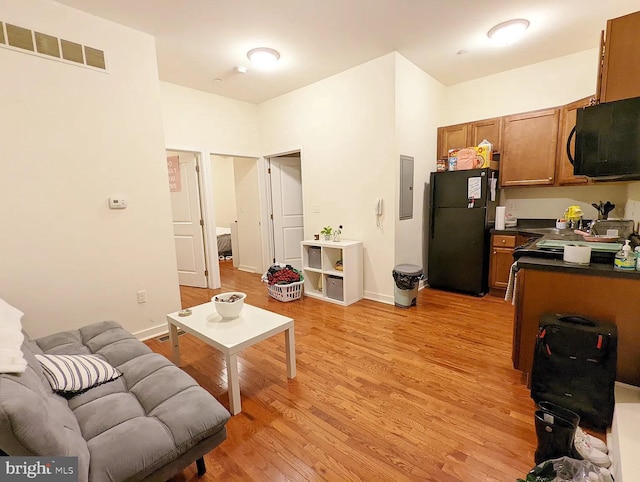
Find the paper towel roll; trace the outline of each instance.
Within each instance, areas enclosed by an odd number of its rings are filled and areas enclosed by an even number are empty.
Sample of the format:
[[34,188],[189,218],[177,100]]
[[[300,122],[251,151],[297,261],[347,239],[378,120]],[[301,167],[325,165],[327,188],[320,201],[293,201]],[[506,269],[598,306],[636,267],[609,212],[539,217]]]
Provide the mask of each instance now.
[[505,228],[505,222],[506,206],[497,206],[496,208],[496,212],[495,229],[498,230],[504,230]]
[[567,245],[564,247],[563,258],[565,262],[577,264],[590,264],[591,246],[571,245]]

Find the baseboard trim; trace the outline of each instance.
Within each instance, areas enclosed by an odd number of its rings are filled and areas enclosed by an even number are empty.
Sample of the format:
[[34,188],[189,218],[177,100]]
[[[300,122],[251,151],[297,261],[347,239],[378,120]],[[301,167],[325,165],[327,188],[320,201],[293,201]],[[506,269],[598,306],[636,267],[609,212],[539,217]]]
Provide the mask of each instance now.
[[257,268],[255,267],[242,265],[238,265],[238,270],[247,272],[252,273],[257,273]]
[[141,341],[144,341],[168,333],[168,329],[167,325],[159,326],[143,330],[133,333],[135,337]]
[[395,304],[395,300],[393,296],[390,296],[377,293],[369,292],[365,291],[364,294],[364,299],[380,302],[382,303],[394,305]]

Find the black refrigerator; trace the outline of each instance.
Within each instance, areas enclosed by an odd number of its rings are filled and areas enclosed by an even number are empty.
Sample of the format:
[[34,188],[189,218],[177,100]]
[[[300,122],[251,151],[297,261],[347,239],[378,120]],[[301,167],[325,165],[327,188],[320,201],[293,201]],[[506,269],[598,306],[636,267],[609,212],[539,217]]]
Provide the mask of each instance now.
[[488,292],[488,280],[490,245],[490,229],[494,227],[496,202],[498,194],[497,190],[498,172],[485,167],[480,169],[438,172],[431,173],[430,180],[428,238],[428,260],[427,269],[428,285],[433,288],[457,291],[482,296]]

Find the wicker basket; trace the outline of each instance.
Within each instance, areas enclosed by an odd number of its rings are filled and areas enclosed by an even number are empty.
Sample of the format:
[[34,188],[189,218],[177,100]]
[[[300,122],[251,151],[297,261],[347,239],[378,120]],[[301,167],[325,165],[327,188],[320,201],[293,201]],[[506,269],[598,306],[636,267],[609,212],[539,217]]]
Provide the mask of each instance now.
[[298,281],[300,282],[289,283],[291,284],[282,285],[276,284],[267,286],[269,295],[274,298],[278,300],[283,302],[287,302],[295,300],[301,298],[302,294],[302,286],[305,281]]

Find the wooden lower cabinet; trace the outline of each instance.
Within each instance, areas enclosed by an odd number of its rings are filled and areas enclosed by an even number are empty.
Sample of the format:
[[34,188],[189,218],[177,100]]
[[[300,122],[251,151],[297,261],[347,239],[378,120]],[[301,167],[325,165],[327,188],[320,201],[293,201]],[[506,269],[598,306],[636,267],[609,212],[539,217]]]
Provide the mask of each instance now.
[[513,252],[516,245],[516,235],[503,235],[493,234],[492,236],[490,260],[489,281],[490,294],[498,296],[504,296],[508,283],[511,267],[513,263]]

